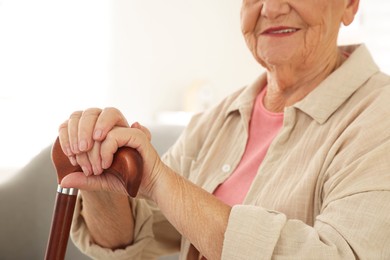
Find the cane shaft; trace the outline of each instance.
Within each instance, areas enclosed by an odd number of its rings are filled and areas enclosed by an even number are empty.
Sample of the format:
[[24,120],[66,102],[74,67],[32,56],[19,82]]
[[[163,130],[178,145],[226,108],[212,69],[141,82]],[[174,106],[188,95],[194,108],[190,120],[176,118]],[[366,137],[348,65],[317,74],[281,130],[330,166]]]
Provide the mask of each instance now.
[[[59,187],[56,198],[49,238],[46,250],[45,260],[63,260],[65,257],[68,240],[77,196],[77,189],[66,189],[61,187],[60,184],[63,178],[67,175],[73,172],[81,171],[80,166],[73,166],[69,161],[68,157],[63,153],[58,138],[52,147],[52,160],[56,169]],[[126,147],[121,148],[115,153],[113,162],[110,168],[105,170],[104,174],[112,174],[121,180],[128,193],[132,197],[136,197],[142,176],[142,158],[136,150]]]
[[46,251],[45,260],[61,260],[65,258],[66,251],[67,247],[74,209],[77,195],[70,195],[57,192],[56,198],[52,221],[50,233],[49,240]]

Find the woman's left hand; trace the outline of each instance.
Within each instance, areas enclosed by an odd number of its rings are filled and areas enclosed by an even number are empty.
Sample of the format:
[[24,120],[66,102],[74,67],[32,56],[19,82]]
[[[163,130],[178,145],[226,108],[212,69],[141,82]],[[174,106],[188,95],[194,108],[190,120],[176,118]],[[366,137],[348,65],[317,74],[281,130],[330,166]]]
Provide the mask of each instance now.
[[[138,123],[134,123],[129,127],[115,127],[109,131],[104,139],[100,141],[99,152],[103,169],[107,169],[111,166],[115,152],[121,147],[128,147],[136,149],[142,157],[143,163],[143,174],[139,190],[139,194],[147,198],[151,198],[154,186],[162,171],[167,168],[160,158],[157,152],[151,144],[151,134],[147,128]],[[63,179],[62,186],[66,187],[70,187],[88,190],[101,190],[103,189],[110,192],[125,192],[124,187],[120,187],[120,182],[109,176],[105,176],[104,171],[103,173],[95,175],[87,176],[78,173],[70,174]]]
[[139,191],[140,195],[150,198],[156,183],[160,175],[167,167],[161,160],[157,152],[151,143],[151,134],[147,128],[138,123],[133,123],[131,128],[121,127],[117,127],[110,131],[102,142],[101,145],[101,156],[103,169],[106,169],[112,165],[113,157],[118,148],[123,147],[128,147],[136,149],[142,157],[143,163],[143,175]]

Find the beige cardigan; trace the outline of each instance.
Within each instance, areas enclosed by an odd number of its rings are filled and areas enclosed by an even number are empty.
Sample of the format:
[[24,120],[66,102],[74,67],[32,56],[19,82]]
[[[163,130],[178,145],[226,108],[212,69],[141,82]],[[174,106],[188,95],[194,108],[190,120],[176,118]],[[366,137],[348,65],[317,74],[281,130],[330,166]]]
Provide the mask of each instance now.
[[[301,101],[284,110],[284,126],[271,145],[267,154],[248,193],[243,205],[233,206],[225,236],[222,258],[229,259],[390,259],[390,77],[380,72],[365,46],[342,47],[351,54],[344,64]],[[227,179],[238,164],[245,148],[249,122],[254,101],[261,88],[266,85],[266,78],[263,74],[256,82],[231,95],[213,109],[195,116],[176,144],[164,155],[163,160],[174,170],[210,192]],[[122,250],[112,251],[92,244],[80,213],[81,200],[79,200],[72,230],[72,238],[81,250],[95,259],[153,259],[156,255],[170,253],[180,249],[182,259],[196,259],[198,252],[190,249],[190,242],[180,236],[159,211],[144,200],[137,199],[132,202],[136,223],[134,244]]]

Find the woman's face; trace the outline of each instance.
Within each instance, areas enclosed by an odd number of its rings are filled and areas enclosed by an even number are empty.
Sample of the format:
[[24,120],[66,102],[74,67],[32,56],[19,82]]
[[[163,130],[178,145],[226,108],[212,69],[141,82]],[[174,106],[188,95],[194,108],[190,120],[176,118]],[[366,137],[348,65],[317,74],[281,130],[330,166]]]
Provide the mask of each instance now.
[[266,67],[283,65],[294,66],[309,65],[320,60],[336,50],[337,42],[337,37],[341,23],[347,25],[351,23],[358,7],[359,0],[243,0],[241,15],[242,30],[246,41],[250,49],[256,60]]

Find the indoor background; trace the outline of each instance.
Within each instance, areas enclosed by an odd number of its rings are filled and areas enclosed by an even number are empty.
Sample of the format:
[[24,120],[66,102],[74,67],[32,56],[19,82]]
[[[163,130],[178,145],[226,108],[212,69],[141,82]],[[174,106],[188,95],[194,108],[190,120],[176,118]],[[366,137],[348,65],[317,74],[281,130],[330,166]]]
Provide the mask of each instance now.
[[[213,0],[154,0],[150,1],[134,0],[72,0],[64,1],[42,0],[0,0],[0,184],[10,178],[34,156],[56,139],[58,126],[74,111],[92,107],[114,106],[121,109],[130,122],[138,121],[146,125],[167,124],[186,124],[192,114],[210,107],[229,93],[251,82],[262,70],[254,61],[246,47],[240,31],[239,16],[241,1]],[[390,1],[361,0],[361,8],[356,20],[349,28],[343,28],[340,43],[365,42],[383,71],[390,73],[390,25],[388,21],[390,12]]]
[[[239,16],[241,1],[217,0],[70,0],[66,1],[50,0],[0,0],[0,199],[15,194],[13,198],[4,201],[18,201],[2,205],[2,219],[7,227],[21,229],[23,236],[18,236],[13,229],[14,239],[8,240],[7,232],[1,229],[2,239],[18,249],[18,244],[34,239],[30,247],[41,253],[39,246],[46,242],[46,231],[51,209],[47,207],[49,198],[40,198],[51,192],[37,176],[46,177],[47,168],[36,162],[20,171],[35,155],[49,164],[48,149],[57,136],[58,127],[73,111],[87,108],[112,106],[121,109],[130,122],[138,121],[157,130],[174,125],[185,126],[192,114],[209,108],[233,91],[253,81],[262,71],[249,52],[241,35]],[[371,51],[378,64],[385,72],[390,73],[390,22],[390,2],[381,0],[361,0],[361,7],[354,23],[341,31],[340,44],[364,42]],[[23,206],[23,191],[28,194],[28,204]],[[39,187],[33,186],[25,176],[39,183]],[[6,182],[19,173],[16,183]],[[22,228],[27,225],[31,225],[27,232]],[[29,172],[39,166],[38,172]],[[40,235],[44,237],[43,241],[36,239]],[[27,207],[28,216],[24,218],[25,211]],[[8,249],[7,243],[1,244]]]

